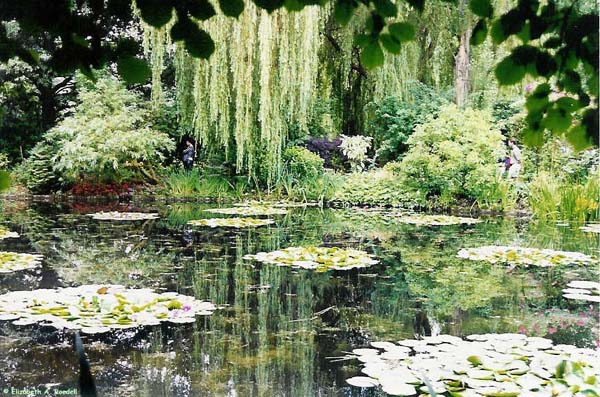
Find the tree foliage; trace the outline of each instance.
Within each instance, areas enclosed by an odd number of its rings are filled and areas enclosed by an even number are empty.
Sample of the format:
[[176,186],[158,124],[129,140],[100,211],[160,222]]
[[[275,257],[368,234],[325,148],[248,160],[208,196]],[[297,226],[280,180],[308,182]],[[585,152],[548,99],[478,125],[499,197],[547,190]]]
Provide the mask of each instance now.
[[[541,143],[541,133],[547,129],[566,136],[579,149],[598,142],[598,12],[596,4],[586,9],[577,2],[522,0],[512,9],[497,16],[490,0],[469,0],[469,9],[479,19],[472,34],[472,44],[482,43],[488,32],[496,44],[514,37],[522,42],[496,67],[496,76],[501,84],[515,84],[528,75],[546,80],[528,98],[528,142]],[[16,2],[5,2],[0,9],[0,21],[16,20],[25,32],[32,35],[44,33],[62,43],[50,55],[49,64],[57,71],[72,71],[78,69],[91,76],[91,70],[111,61],[117,62],[119,73],[129,82],[145,81],[150,73],[146,63],[136,57],[139,49],[130,39],[107,40],[113,25],[133,18],[129,0],[59,0],[50,2],[39,0],[23,0]],[[404,44],[416,35],[412,25],[396,19],[399,10],[395,1],[386,0],[252,0],[253,5],[270,13],[281,8],[298,12],[307,6],[332,4],[334,17],[340,25],[347,25],[361,8],[366,10],[363,32],[356,36],[355,41],[361,49],[360,60],[363,66],[370,68],[383,65],[385,51],[397,54]],[[216,4],[222,15],[238,18],[251,0],[243,0],[138,0],[136,6],[143,21],[156,28],[168,27],[171,39],[183,46],[192,57],[207,59],[215,50],[214,38],[197,23],[209,20],[219,13]],[[0,24],[0,62],[15,56],[30,64],[40,63],[39,53],[8,35],[4,24]],[[425,0],[405,0],[410,5],[421,12],[425,6]],[[550,99],[553,85],[567,96],[556,100]]]
[[410,148],[401,162],[402,173],[406,176],[406,181],[413,189],[421,191],[428,197],[439,196],[446,203],[462,197],[475,198],[478,186],[489,183],[494,179],[497,159],[503,155],[502,138],[501,132],[492,127],[491,116],[486,112],[469,109],[459,109],[454,105],[446,105],[440,111],[437,118],[418,126],[408,142]]
[[[93,176],[104,182],[117,182],[143,180],[156,181],[156,168],[164,158],[162,152],[173,149],[174,143],[166,134],[157,132],[150,127],[149,111],[143,107],[139,97],[126,89],[121,83],[110,77],[104,77],[93,83],[83,84],[79,97],[80,102],[72,115],[66,118],[44,135],[44,141],[34,148],[30,162],[43,161],[38,168],[35,163],[24,165],[32,168],[32,174],[39,173],[45,176],[48,166],[48,158],[51,158],[53,172],[62,178],[64,182],[73,182],[88,176]],[[29,186],[39,183],[35,181]]]

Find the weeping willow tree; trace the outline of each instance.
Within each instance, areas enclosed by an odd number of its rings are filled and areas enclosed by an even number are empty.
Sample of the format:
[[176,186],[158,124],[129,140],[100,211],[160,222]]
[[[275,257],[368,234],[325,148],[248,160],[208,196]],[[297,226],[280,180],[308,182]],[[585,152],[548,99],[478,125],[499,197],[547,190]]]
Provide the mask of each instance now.
[[[221,15],[201,24],[202,28],[209,32],[217,44],[215,52],[208,61],[199,60],[188,55],[183,47],[175,44],[174,52],[176,101],[180,112],[180,122],[191,129],[204,147],[221,151],[227,161],[235,162],[237,172],[267,181],[269,186],[277,181],[281,168],[281,154],[292,122],[305,130],[316,94],[319,62],[318,53],[322,39],[320,34],[329,11],[321,7],[307,7],[303,12],[289,13],[283,10],[269,14],[249,3],[237,21]],[[169,47],[169,35],[144,25],[153,69],[153,100],[161,101],[160,76],[162,72],[163,55]]]

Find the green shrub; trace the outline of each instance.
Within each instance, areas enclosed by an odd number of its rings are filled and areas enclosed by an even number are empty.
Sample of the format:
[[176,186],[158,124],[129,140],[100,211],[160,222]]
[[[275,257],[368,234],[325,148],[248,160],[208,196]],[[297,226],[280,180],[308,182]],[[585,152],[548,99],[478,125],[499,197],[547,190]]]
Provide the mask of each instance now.
[[44,139],[35,146],[31,151],[29,157],[14,169],[14,173],[16,181],[21,184],[26,186],[32,193],[38,194],[51,192],[60,189],[60,183],[59,176],[53,169],[54,162],[53,158],[56,154],[58,150],[58,145],[54,142]]
[[401,158],[408,148],[407,141],[414,131],[415,127],[436,116],[441,106],[449,102],[449,95],[435,90],[419,82],[413,82],[410,89],[411,99],[404,100],[396,96],[387,97],[378,102],[372,103],[368,106],[372,109],[373,115],[368,125],[368,130],[374,139],[374,146],[379,163],[384,163]]
[[334,195],[334,200],[354,205],[378,205],[411,208],[426,205],[425,198],[422,193],[417,190],[407,191],[405,182],[401,176],[396,175],[391,171],[387,169],[377,169],[362,173],[355,173],[349,174]]
[[202,175],[200,171],[196,168],[186,171],[180,168],[174,168],[169,171],[161,178],[162,184],[161,189],[161,193],[169,197],[186,198],[200,197],[204,198],[225,199],[241,199],[248,187],[242,180],[231,180],[225,176],[221,175]]
[[487,112],[470,109],[461,110],[454,105],[449,105],[442,108],[437,118],[418,126],[408,141],[410,148],[401,164],[407,183],[410,188],[424,192],[427,198],[436,198],[441,205],[452,203],[459,198],[477,199],[479,185],[492,183],[495,179],[498,158],[503,156],[502,134],[492,126],[491,117]]
[[315,179],[324,173],[324,162],[321,157],[305,148],[297,146],[293,146],[286,149],[283,154],[284,168],[284,175],[295,180],[299,181]]
[[335,173],[331,172],[325,172],[324,167],[324,161],[321,157],[305,148],[296,146],[293,146],[286,149],[283,155],[284,164],[284,168],[279,185],[280,193],[284,193],[288,198],[306,201],[322,201],[331,198],[338,185],[339,179]]
[[[157,181],[156,172],[164,157],[162,151],[172,150],[174,143],[166,134],[154,131],[149,125],[149,113],[138,95],[129,91],[118,81],[110,77],[102,77],[93,85],[86,84],[81,89],[79,97],[80,103],[75,109],[74,114],[66,118],[54,128],[47,132],[41,145],[48,145],[45,149],[36,146],[38,152],[51,155],[54,173],[66,182],[73,182],[89,176],[106,183],[130,181]],[[47,170],[45,162],[39,163],[39,159],[33,158],[29,165],[33,171],[38,170],[38,164]]]

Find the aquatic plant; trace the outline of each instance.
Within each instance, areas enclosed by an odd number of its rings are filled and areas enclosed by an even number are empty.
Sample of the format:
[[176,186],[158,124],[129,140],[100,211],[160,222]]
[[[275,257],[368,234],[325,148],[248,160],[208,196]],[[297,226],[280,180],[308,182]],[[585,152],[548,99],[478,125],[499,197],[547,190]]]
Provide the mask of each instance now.
[[289,213],[286,209],[281,208],[277,208],[266,206],[257,206],[243,206],[228,208],[219,208],[209,209],[203,210],[206,212],[232,215],[251,216],[274,215],[281,215]]
[[405,223],[417,225],[436,226],[442,226],[460,224],[474,224],[479,223],[482,221],[474,218],[440,215],[410,214],[412,215],[403,215],[397,218],[397,221],[401,223]]
[[265,206],[279,208],[297,208],[295,207],[301,208],[313,206],[318,206],[318,202],[306,202],[284,201],[278,201],[274,202],[264,201],[248,201],[240,203],[235,203],[234,206],[243,207],[263,207]]
[[51,289],[42,289],[31,291],[14,291],[0,296],[0,320],[8,321],[12,320],[14,325],[28,325],[42,322],[57,329],[79,329],[86,333],[98,333],[107,332],[113,329],[124,329],[144,326],[157,325],[164,321],[172,323],[193,323],[197,315],[210,315],[216,308],[213,304],[173,292],[157,293],[150,289],[128,289],[119,285],[85,285],[78,287]]
[[255,227],[267,225],[275,223],[275,221],[271,219],[263,219],[249,218],[217,218],[207,219],[191,220],[187,223],[194,226],[207,226],[212,228],[219,227],[231,227],[236,228]]
[[299,268],[315,270],[318,272],[324,272],[330,270],[347,270],[355,268],[367,267],[379,263],[373,256],[363,251],[349,248],[345,249],[334,247],[289,247],[287,248],[267,253],[263,252],[245,255],[244,259],[282,266],[289,266]]
[[88,215],[97,220],[108,220],[125,221],[146,220],[155,219],[159,218],[159,215],[155,213],[126,212],[125,212],[112,211],[108,212],[99,212]]
[[0,273],[10,273],[16,271],[30,269],[35,268],[41,263],[42,255],[20,253],[12,252],[0,251]]
[[371,342],[372,348],[355,349],[342,359],[357,359],[363,363],[361,372],[366,375],[346,379],[349,384],[361,387],[371,387],[380,386],[387,394],[409,396],[420,394],[431,395],[431,390],[435,393],[457,397],[486,396],[548,396],[552,395],[569,396],[596,396],[600,391],[597,375],[600,369],[595,350],[566,345],[555,345],[548,339],[517,334],[486,334],[467,336],[467,341],[455,336],[445,335],[426,337],[422,340],[402,340],[397,343],[387,342]]
[[600,233],[600,224],[596,223],[597,224],[590,224],[583,226],[582,225],[579,229],[585,232],[590,233]]
[[0,227],[0,240],[8,238],[18,238],[19,236],[19,234],[15,232],[10,231],[7,229],[1,226]]
[[562,290],[564,298],[574,300],[578,300],[594,302],[600,302],[600,282],[584,281],[573,281],[566,285],[569,287]]
[[515,265],[531,265],[545,267],[549,267],[557,265],[562,265],[577,264],[582,265],[596,262],[596,259],[588,255],[577,252],[558,251],[549,249],[542,249],[513,246],[483,246],[476,248],[463,248],[458,252],[457,257],[464,259],[479,261],[487,261],[491,263],[503,263]]

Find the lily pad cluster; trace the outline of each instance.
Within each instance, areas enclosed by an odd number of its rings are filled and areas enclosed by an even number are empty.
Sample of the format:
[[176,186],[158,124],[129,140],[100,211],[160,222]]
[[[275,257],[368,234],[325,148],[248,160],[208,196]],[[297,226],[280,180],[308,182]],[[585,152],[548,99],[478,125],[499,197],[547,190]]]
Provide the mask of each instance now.
[[256,254],[245,255],[244,259],[282,266],[315,270],[318,272],[324,272],[330,270],[350,270],[348,269],[367,267],[379,263],[373,256],[364,251],[353,249],[346,249],[334,247],[289,247],[284,249],[271,252],[260,252]]
[[42,255],[21,253],[12,252],[0,251],[0,273],[11,273],[17,271],[36,268],[40,265],[42,259]]
[[436,215],[414,214],[409,215],[402,215],[396,218],[397,222],[423,226],[442,226],[462,224],[475,224],[482,222],[478,219],[474,218],[463,217],[444,215]]
[[549,267],[557,265],[562,265],[577,264],[582,265],[596,262],[596,259],[588,255],[577,252],[558,251],[549,249],[542,249],[513,246],[484,246],[476,248],[463,248],[458,252],[457,257],[476,261],[486,261],[492,263],[503,263],[517,265],[531,265],[543,267]]
[[109,212],[99,212],[88,215],[97,220],[105,220],[128,221],[147,220],[156,219],[160,216],[156,213],[127,212],[111,211]]
[[229,215],[252,216],[282,215],[289,213],[285,208],[279,208],[268,206],[238,206],[240,207],[207,209],[203,211],[212,213],[225,214]]
[[261,219],[245,217],[243,218],[236,217],[234,218],[217,218],[207,219],[191,220],[187,223],[194,226],[205,226],[214,228],[217,227],[228,227],[237,228],[256,227],[273,224],[275,221],[271,219]]
[[579,229],[585,232],[590,233],[595,233],[600,234],[600,223],[596,223],[594,224],[590,224],[582,226]]
[[211,315],[216,308],[213,304],[173,292],[157,293],[150,289],[128,289],[119,285],[83,285],[85,286],[54,289],[42,289],[31,291],[14,291],[0,296],[0,320],[12,320],[14,325],[28,325],[36,323],[42,323],[58,329],[78,329],[86,333],[98,333],[107,332],[113,329],[124,329],[145,326],[157,325],[164,321],[174,323],[193,323],[197,315]]
[[0,240],[8,238],[18,238],[19,236],[19,234],[15,232],[10,231],[7,229],[1,226],[0,227]]
[[439,395],[458,397],[502,396],[506,397],[519,396],[535,397],[550,396],[596,396],[600,391],[599,377],[600,367],[595,350],[579,348],[569,345],[553,345],[551,340],[538,337],[530,337],[520,334],[469,335],[466,340],[450,335],[427,337],[422,340],[403,340],[396,343],[388,342],[372,342],[370,348],[356,349],[342,359],[355,358],[363,363],[361,370],[364,375],[346,379],[350,385],[362,387],[381,387],[387,394],[406,396],[430,394],[430,388]]
[[586,281],[573,281],[566,285],[569,287],[562,290],[564,298],[573,300],[577,300],[593,302],[600,302],[600,282]]
[[287,208],[302,208],[312,206],[318,206],[318,203],[314,202],[304,202],[282,201],[273,202],[255,201],[246,201],[248,202],[237,203],[233,205],[240,207],[264,207]]

